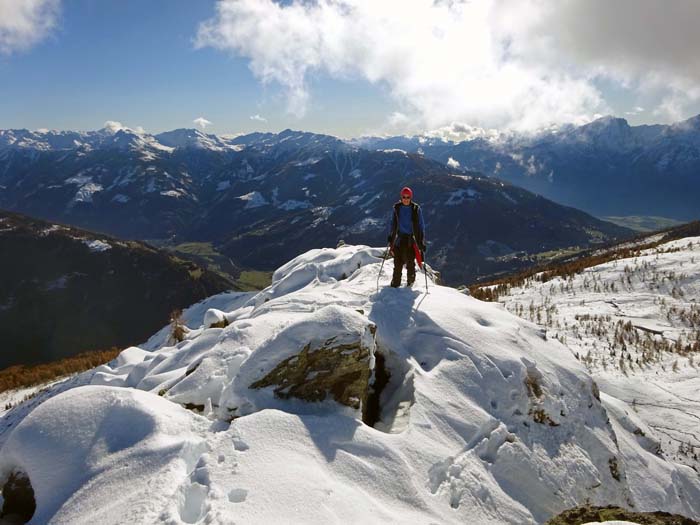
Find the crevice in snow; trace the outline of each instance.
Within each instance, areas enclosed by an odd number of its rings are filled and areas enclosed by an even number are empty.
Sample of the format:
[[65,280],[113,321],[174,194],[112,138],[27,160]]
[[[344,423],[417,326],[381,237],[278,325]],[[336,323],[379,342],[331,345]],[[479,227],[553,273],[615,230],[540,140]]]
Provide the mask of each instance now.
[[395,354],[384,349],[377,348],[375,352],[375,365],[371,382],[368,393],[367,403],[363,410],[363,422],[376,429],[388,433],[401,433],[408,425],[411,407],[415,401],[415,396],[413,380],[413,369],[407,362]]
[[36,509],[36,503],[33,488],[28,476],[25,473],[15,470],[9,476],[2,488],[2,495],[3,501],[1,517],[3,523],[21,524],[28,523],[34,514]]

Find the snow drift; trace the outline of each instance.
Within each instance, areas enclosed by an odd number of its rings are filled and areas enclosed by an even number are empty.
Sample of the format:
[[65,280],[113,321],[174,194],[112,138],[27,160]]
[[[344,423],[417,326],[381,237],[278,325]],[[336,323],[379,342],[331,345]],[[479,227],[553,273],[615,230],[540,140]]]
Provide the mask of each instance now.
[[[379,292],[376,288],[382,249],[345,245],[337,249],[311,250],[278,269],[269,288],[256,294],[220,294],[191,307],[183,315],[190,329],[183,341],[169,347],[167,326],[142,346],[126,349],[116,360],[84,375],[79,383],[93,384],[57,393],[33,410],[12,410],[0,435],[0,478],[19,471],[29,478],[36,496],[35,523],[209,523],[340,522],[541,523],[561,511],[586,502],[699,515],[686,501],[700,501],[700,482],[692,469],[668,462],[663,469],[654,469],[644,486],[635,485],[626,471],[644,464],[638,448],[624,449],[629,437],[624,425],[611,421],[592,379],[564,345],[546,338],[543,330],[506,312],[502,306],[482,302],[431,282],[429,295],[421,288],[387,288],[393,262],[385,262]],[[653,485],[656,496],[650,509],[644,487]],[[375,418],[366,416],[370,403],[376,408]],[[657,498],[661,486],[666,499]]]

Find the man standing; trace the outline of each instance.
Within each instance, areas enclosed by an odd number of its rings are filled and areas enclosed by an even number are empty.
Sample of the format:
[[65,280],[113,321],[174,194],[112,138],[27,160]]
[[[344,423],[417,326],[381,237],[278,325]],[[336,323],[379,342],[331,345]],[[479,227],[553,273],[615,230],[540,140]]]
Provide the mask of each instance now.
[[414,245],[418,247],[421,252],[425,252],[425,226],[422,211],[419,205],[412,200],[414,194],[410,188],[404,187],[401,191],[401,200],[394,205],[389,234],[387,240],[394,257],[394,271],[391,286],[396,288],[400,285],[403,266],[406,265],[407,271],[407,287],[414,283],[416,274]]

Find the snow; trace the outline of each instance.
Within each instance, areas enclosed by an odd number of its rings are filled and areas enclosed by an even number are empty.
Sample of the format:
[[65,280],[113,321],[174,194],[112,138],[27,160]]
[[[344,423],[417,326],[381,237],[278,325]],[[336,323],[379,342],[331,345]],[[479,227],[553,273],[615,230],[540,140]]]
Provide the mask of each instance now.
[[88,175],[83,174],[83,172],[81,172],[76,175],[70,178],[66,179],[65,183],[69,184],[84,185],[92,182],[92,177]]
[[[182,342],[172,343],[166,326],[145,344],[125,349],[118,358],[45,395],[41,404],[7,413],[0,428],[0,475],[17,469],[27,473],[37,496],[36,523],[348,523],[541,523],[563,510],[584,503],[647,506],[700,518],[700,482],[694,470],[652,453],[653,441],[640,441],[632,429],[646,423],[610,393],[598,400],[592,377],[569,349],[533,323],[514,316],[499,304],[486,303],[430,281],[427,295],[423,287],[388,288],[394,262],[379,259],[385,249],[348,245],[306,252],[274,271],[272,285],[258,293],[221,293],[184,310],[183,319],[190,329]],[[253,389],[249,385],[306,346],[314,349],[329,339],[357,341],[373,355],[383,354],[392,376],[381,398],[381,421],[373,427],[363,424],[358,410],[328,398],[314,403],[276,397],[272,387]],[[211,321],[227,319],[225,328],[209,328]]]
[[294,165],[299,167],[312,165],[316,164],[322,160],[321,158],[314,157],[310,157],[310,158],[303,161],[301,161],[294,163]]
[[126,195],[122,194],[117,194],[111,199],[113,203],[114,202],[122,203],[126,203],[130,201],[130,197]]
[[88,203],[92,203],[94,194],[103,190],[103,185],[89,182],[80,187],[68,205],[70,207],[74,205],[79,202]]
[[61,276],[58,278],[48,282],[44,286],[44,290],[48,291],[60,289],[65,289],[67,286],[68,280],[72,275],[67,274]]
[[387,220],[378,218],[366,217],[360,221],[346,228],[346,232],[353,234],[359,234],[364,233],[368,231],[373,231],[380,230],[386,227]]
[[160,482],[174,488],[186,479],[189,464],[204,451],[204,441],[195,432],[204,426],[182,407],[149,393],[131,389],[83,385],[43,402],[20,423],[3,446],[0,469],[4,478],[13,469],[20,469],[30,477],[37,505],[32,523],[65,523],[78,524],[101,523],[154,522],[162,514],[163,506],[174,504],[169,501],[170,491],[151,491],[144,497],[145,483],[157,476]]
[[589,522],[582,525],[640,525],[636,522],[634,522],[615,520],[608,520],[603,523],[599,522]]
[[307,209],[313,206],[309,201],[288,200],[278,206],[278,208],[288,211],[300,209]]
[[[647,510],[656,510],[673,499],[676,511],[697,518],[698,510],[688,502],[690,493],[695,493],[695,501],[700,501],[695,482],[700,464],[697,453],[700,443],[697,431],[700,414],[700,376],[697,350],[688,351],[687,347],[697,343],[700,324],[700,236],[669,242],[641,252],[639,256],[613,261],[590,268],[568,279],[554,278],[544,283],[529,281],[522,286],[512,288],[498,300],[510,311],[541,324],[547,331],[548,337],[562,340],[591,372],[600,388],[603,401],[610,416],[627,463],[635,467],[628,470],[634,492],[645,495]],[[674,480],[672,485],[666,484],[669,476]]]
[[445,201],[445,205],[451,206],[460,205],[466,200],[472,199],[476,199],[480,197],[480,193],[472,189],[468,188],[466,189],[461,189],[450,193],[446,202]]
[[505,191],[501,191],[500,194],[510,202],[514,204],[517,204],[517,202],[510,194]]
[[332,212],[332,208],[328,207],[316,207],[311,210],[314,216],[314,220],[309,227],[316,227],[326,221],[330,216]]
[[103,252],[112,248],[110,244],[104,241],[100,240],[84,240],[83,243],[93,252]]
[[241,200],[246,201],[245,209],[251,209],[267,205],[269,205],[269,203],[260,192],[254,191],[247,194],[236,197]]
[[379,149],[378,151],[386,153],[401,153],[405,155],[407,155],[407,153],[405,150],[398,148],[392,148],[388,149]]
[[181,190],[168,190],[166,191],[162,191],[161,190],[160,195],[169,197],[178,198],[182,197],[182,196],[187,194]]

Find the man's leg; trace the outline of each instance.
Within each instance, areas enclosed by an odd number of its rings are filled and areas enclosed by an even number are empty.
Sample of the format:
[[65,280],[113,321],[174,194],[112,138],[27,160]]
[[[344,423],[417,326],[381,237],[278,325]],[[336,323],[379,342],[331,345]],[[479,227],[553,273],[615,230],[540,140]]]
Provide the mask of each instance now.
[[415,281],[416,275],[415,258],[415,254],[413,244],[409,242],[408,245],[405,256],[406,257],[407,275],[407,286],[411,286]]
[[402,270],[404,264],[402,251],[401,249],[401,245],[394,247],[394,267],[392,279],[391,284],[392,287],[396,287],[400,286]]

